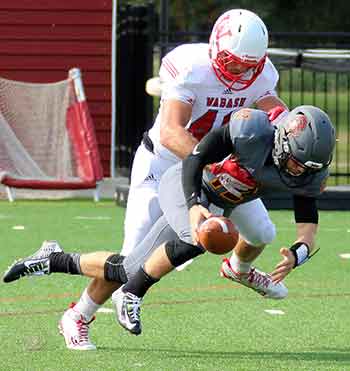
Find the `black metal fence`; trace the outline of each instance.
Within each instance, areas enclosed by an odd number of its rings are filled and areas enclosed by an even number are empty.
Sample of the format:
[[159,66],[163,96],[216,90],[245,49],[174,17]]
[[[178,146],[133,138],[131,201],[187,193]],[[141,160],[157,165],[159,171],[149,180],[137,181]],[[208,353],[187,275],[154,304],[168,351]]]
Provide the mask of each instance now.
[[140,141],[145,128],[152,124],[153,114],[153,99],[145,93],[145,86],[147,79],[153,75],[153,51],[155,31],[154,30],[155,19],[154,6],[151,4],[138,6],[126,4],[118,6],[117,27],[117,35],[116,40],[117,44],[116,79],[116,136],[115,140],[116,146],[115,150],[116,166],[119,174],[129,175],[131,163],[133,159],[134,153]]
[[[280,72],[280,79],[278,87],[279,94],[291,108],[301,104],[310,104],[318,106],[328,113],[336,126],[338,139],[333,163],[331,169],[331,185],[350,184],[350,51],[334,54],[335,47],[350,47],[350,33],[280,33],[271,33],[270,46],[279,50],[270,49],[270,57]],[[145,6],[125,6],[119,9],[119,17],[117,41],[118,45],[117,78],[117,120],[116,143],[116,163],[118,168],[128,169],[144,130],[151,126],[153,114],[152,99],[145,94],[145,82],[151,77],[158,74],[157,67],[160,57],[175,46],[184,42],[207,42],[210,33],[202,32],[183,32],[172,33],[168,31],[166,22],[160,20],[159,24],[162,29],[158,32],[158,22],[153,5],[149,4]],[[320,53],[319,47],[332,49]],[[309,48],[317,48],[319,52],[315,52]],[[280,51],[284,48],[289,48],[289,51]]]
[[[350,49],[350,32],[271,32],[269,35],[269,47],[272,48],[297,49],[311,49],[318,48],[334,50],[335,49]],[[210,34],[209,32],[195,32],[179,32],[167,30],[166,24],[164,21],[160,23],[160,30],[157,34],[154,40],[156,45],[160,50],[161,57],[169,50],[178,45],[183,43],[202,42],[208,42]]]
[[278,69],[280,74],[280,79],[278,87],[279,94],[291,108],[303,104],[311,104],[319,107],[328,113],[332,120],[337,130],[337,140],[333,162],[331,166],[331,185],[345,185],[350,184],[350,76],[348,71],[350,71],[350,52],[342,51],[329,50],[321,52],[318,50],[298,50],[290,53],[286,57],[281,51],[271,50],[270,57]]

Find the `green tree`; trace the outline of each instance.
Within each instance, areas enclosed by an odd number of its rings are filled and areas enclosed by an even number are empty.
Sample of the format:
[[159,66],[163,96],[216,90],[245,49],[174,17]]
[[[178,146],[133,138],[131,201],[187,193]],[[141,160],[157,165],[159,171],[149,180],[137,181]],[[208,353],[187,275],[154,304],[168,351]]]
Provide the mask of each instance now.
[[[350,32],[350,1],[346,0],[339,0],[336,2],[333,0],[295,0],[291,1],[281,0],[241,0],[237,1],[227,0],[168,0],[169,11],[170,19],[169,23],[172,31],[210,31],[217,17],[226,10],[234,8],[243,8],[251,10],[255,12],[264,20],[267,25],[269,30],[273,32],[288,32],[292,31],[309,32]],[[142,4],[151,1],[139,0],[120,0],[119,3]],[[153,0],[159,14],[162,0]]]

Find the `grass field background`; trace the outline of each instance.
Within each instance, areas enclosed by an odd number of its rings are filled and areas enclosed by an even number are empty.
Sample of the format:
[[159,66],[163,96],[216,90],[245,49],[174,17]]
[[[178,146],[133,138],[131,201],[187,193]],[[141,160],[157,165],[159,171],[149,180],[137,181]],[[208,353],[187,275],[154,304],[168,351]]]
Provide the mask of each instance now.
[[[317,245],[322,249],[310,262],[294,271],[286,281],[290,295],[285,301],[270,301],[241,286],[232,284],[218,276],[220,257],[208,254],[201,257],[184,271],[170,274],[151,290],[143,305],[143,334],[136,338],[116,324],[113,313],[99,313],[91,328],[91,337],[98,347],[96,352],[77,352],[66,350],[62,336],[58,335],[57,322],[70,301],[77,300],[88,281],[82,277],[55,274],[48,277],[23,279],[11,284],[0,283],[0,370],[177,370],[350,370],[350,260],[340,259],[339,254],[350,253],[350,213],[322,211]],[[0,270],[4,271],[14,259],[31,254],[44,239],[58,239],[66,251],[119,250],[122,240],[122,226],[124,211],[111,202],[72,201],[18,201],[14,203],[0,202],[0,227],[2,239]],[[278,238],[257,261],[257,266],[269,272],[279,260],[278,247],[294,241],[293,217],[291,211],[272,211],[271,216],[278,228]],[[282,310],[282,315],[271,315],[264,310]],[[112,308],[110,301],[105,307]]]

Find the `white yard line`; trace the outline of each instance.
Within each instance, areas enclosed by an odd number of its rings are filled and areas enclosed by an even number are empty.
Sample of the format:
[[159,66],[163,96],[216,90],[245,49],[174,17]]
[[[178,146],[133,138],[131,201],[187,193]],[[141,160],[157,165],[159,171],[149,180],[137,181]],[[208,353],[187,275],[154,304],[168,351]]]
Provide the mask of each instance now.
[[109,314],[110,313],[114,313],[114,310],[109,308],[105,308],[101,307],[103,308],[99,308],[97,312],[100,313],[105,313]]
[[17,226],[13,226],[12,229],[15,230],[23,230],[26,228],[22,225],[15,225]]
[[106,216],[75,216],[74,219],[85,220],[110,220],[113,218]]
[[284,311],[276,309],[266,309],[263,311],[271,315],[284,315],[285,313]]

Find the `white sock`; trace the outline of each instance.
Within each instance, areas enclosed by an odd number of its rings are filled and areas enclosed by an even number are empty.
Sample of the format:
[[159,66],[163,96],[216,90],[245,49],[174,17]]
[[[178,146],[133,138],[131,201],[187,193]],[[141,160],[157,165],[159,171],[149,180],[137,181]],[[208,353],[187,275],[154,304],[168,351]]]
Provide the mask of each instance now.
[[93,316],[97,311],[100,307],[101,305],[95,303],[88,294],[86,289],[85,289],[78,303],[74,306],[74,310],[83,315],[83,317],[87,320],[85,321],[90,321]]
[[248,273],[251,267],[251,263],[253,262],[242,262],[235,252],[236,251],[233,251],[230,261],[231,266],[235,272],[242,273]]

